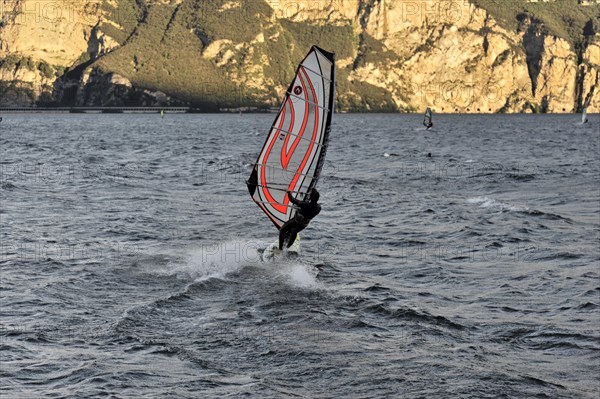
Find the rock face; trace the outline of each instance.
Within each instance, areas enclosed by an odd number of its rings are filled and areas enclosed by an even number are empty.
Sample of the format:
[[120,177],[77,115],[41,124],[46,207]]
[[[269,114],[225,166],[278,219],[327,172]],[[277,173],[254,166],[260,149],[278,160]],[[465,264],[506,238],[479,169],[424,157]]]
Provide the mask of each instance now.
[[25,66],[16,65],[7,68],[3,67],[0,68],[0,106],[25,106],[29,107],[45,101],[51,101],[52,97],[52,87],[55,76],[47,76],[41,71],[36,68],[30,67],[25,64]]
[[589,103],[588,111],[595,112],[599,112],[600,108],[600,39],[597,42],[589,45],[583,54],[583,60],[579,68],[580,74],[577,82],[580,86],[579,92],[580,94],[580,99],[579,103],[583,106],[583,104]]
[[49,2],[26,0],[5,0],[0,5],[2,13],[2,24],[0,28],[0,79],[2,94],[0,98],[0,106],[31,106],[37,104],[54,104],[53,85],[66,68],[79,63],[82,59],[89,58],[90,47],[94,42],[93,30],[103,16],[100,10],[100,3],[75,2],[61,0]]
[[[439,112],[517,112],[527,109],[526,104],[531,101],[531,83],[528,74],[525,54],[519,48],[520,37],[516,33],[504,31],[485,11],[467,3],[439,2],[435,5],[425,1],[412,3],[382,1],[374,8],[364,11],[365,33],[381,42],[397,56],[393,69],[388,73],[371,73],[380,66],[373,62],[366,63],[352,72],[360,79],[373,80],[372,84],[382,87],[394,87],[394,101],[404,108],[423,109],[428,106]],[[404,82],[400,86],[396,82]]]
[[3,1],[3,27],[0,34],[0,57],[9,54],[19,54],[38,60],[45,60],[49,65],[70,66],[84,53],[88,51],[92,28],[97,24],[101,17],[99,2],[76,2],[61,0],[49,2],[30,0]]
[[[72,86],[75,90],[75,99],[62,98],[62,103],[71,103],[81,106],[161,106],[182,105],[179,101],[172,99],[164,93],[159,91],[152,91],[134,87],[128,79],[115,73],[104,73],[96,68],[88,68],[84,73],[79,82]],[[58,79],[57,84],[57,93],[63,93],[66,91],[59,85],[64,82]]]
[[589,112],[600,112],[600,38],[597,20],[590,20],[579,43],[550,34],[543,22],[524,13],[519,18],[518,29],[510,29],[489,12],[467,1],[427,0],[318,0],[314,1],[280,0],[143,1],[111,0],[93,2],[4,0],[0,38],[0,106],[44,104],[84,105],[172,105],[186,104],[213,107],[237,105],[275,106],[288,84],[296,64],[313,43],[338,54],[338,109],[348,111],[421,111],[428,106],[439,112],[579,112],[587,102]]

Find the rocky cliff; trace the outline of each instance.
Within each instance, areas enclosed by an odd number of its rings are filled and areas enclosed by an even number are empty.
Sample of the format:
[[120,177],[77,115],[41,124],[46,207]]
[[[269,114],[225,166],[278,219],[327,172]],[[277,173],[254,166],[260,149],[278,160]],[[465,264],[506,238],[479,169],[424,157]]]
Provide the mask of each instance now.
[[575,0],[557,0],[560,4],[515,0],[500,7],[494,0],[211,0],[101,0],[89,2],[25,0],[0,0],[0,106],[25,105],[194,105],[208,110],[243,106],[266,107],[276,105],[292,77],[296,65],[313,43],[338,54],[337,110],[354,111],[419,111],[428,106],[439,112],[578,112],[587,101],[591,112],[600,112],[600,96],[597,88],[600,78],[600,4],[580,4]]

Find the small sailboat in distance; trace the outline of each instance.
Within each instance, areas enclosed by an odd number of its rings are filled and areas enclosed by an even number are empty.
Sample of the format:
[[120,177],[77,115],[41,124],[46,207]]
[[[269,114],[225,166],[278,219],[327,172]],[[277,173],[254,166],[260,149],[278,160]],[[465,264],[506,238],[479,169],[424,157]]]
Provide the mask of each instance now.
[[432,113],[431,108],[428,107],[426,110],[424,117],[423,124],[426,128],[427,130],[431,128],[433,126],[432,119]]
[[587,106],[583,108],[582,117],[581,125],[582,124],[588,123],[587,114]]
[[590,106],[593,89],[592,91],[588,96],[582,106],[582,118],[580,124],[581,125],[587,124],[589,121],[587,117],[587,111],[589,106]]

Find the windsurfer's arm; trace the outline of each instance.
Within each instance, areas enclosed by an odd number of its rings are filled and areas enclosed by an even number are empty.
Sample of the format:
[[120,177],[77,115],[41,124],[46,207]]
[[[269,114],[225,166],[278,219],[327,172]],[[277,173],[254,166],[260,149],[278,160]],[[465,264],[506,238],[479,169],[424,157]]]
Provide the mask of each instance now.
[[296,200],[292,195],[290,191],[288,191],[287,194],[289,199],[291,203],[297,206],[300,206],[301,202]]

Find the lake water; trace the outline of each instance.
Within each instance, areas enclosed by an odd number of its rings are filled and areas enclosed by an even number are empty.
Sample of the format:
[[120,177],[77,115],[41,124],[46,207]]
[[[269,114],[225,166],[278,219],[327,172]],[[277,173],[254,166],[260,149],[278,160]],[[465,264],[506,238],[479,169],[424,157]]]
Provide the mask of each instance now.
[[302,255],[299,259],[263,264],[256,251],[275,240],[278,232],[249,196],[245,183],[275,115],[134,115],[4,114],[0,127],[1,168],[0,395],[9,398],[75,397],[154,398],[240,397],[373,398],[496,398],[500,397],[597,398],[599,390],[600,216],[600,115],[591,115],[589,126],[578,125],[578,115],[434,115],[434,129],[425,132],[421,115],[334,115],[329,151],[319,186],[323,211],[302,234]]

